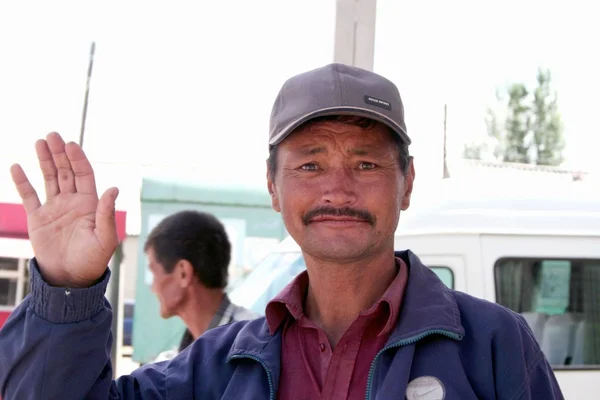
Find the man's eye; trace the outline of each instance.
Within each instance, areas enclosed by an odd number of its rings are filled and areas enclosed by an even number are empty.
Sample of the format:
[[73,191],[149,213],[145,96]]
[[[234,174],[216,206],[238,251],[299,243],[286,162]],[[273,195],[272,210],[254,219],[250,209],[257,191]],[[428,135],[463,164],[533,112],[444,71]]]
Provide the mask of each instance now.
[[377,166],[373,163],[369,162],[361,162],[359,165],[359,169],[366,170],[374,169]]
[[307,163],[309,164],[305,164],[300,167],[302,170],[309,171],[315,171],[318,169],[317,165],[312,163]]

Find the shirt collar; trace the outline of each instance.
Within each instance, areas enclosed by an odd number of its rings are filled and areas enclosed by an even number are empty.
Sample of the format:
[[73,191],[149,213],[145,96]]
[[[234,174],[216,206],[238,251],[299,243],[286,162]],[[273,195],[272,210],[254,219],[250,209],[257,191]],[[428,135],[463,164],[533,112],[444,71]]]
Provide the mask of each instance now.
[[[309,277],[306,270],[300,274],[291,282],[276,296],[267,304],[265,312],[266,318],[270,333],[274,334],[287,319],[292,318],[298,321],[304,314],[303,308],[309,284]],[[396,258],[396,262],[398,269],[398,273],[390,285],[379,300],[368,309],[362,312],[361,315],[378,315],[378,313],[385,313],[386,322],[379,334],[385,334],[392,331],[397,321],[404,293],[408,278],[408,270],[406,265],[401,258]]]
[[232,304],[227,294],[224,293],[222,300],[215,314],[211,320],[208,329],[211,329],[224,324],[228,322],[231,318],[231,308]]

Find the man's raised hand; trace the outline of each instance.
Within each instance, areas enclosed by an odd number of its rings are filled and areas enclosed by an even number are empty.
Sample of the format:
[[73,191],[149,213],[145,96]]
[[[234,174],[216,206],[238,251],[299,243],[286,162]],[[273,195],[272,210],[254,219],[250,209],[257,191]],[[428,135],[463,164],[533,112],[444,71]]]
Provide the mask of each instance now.
[[11,174],[27,214],[29,237],[41,274],[49,285],[61,287],[90,287],[104,274],[110,259],[118,244],[115,216],[115,201],[118,194],[117,188],[110,188],[98,199],[93,168],[80,146],[71,142],[66,144],[58,133],[53,132],[36,142],[35,147],[45,184],[46,200],[42,205],[35,190],[20,165],[16,164],[11,167]]

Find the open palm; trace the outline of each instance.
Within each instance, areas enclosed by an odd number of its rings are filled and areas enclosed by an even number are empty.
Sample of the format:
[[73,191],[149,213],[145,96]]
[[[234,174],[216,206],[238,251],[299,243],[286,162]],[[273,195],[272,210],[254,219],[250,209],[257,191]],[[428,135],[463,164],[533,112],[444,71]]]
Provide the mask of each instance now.
[[36,192],[20,165],[16,164],[11,167],[11,175],[27,212],[29,236],[40,271],[45,280],[51,285],[62,287],[86,287],[91,285],[102,276],[118,243],[115,219],[115,200],[118,193],[116,188],[108,189],[99,200],[93,170],[81,147],[74,143],[65,143],[58,133],[50,133],[45,140],[38,140],[35,146],[45,184],[46,202],[42,205]]

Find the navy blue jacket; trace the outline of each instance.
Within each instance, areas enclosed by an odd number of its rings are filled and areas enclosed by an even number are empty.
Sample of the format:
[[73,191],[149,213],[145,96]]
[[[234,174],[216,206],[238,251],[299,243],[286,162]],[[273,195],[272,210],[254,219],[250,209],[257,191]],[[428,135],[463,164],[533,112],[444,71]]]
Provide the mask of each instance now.
[[[0,332],[0,393],[3,400],[50,399],[203,399],[276,399],[280,372],[281,330],[271,336],[264,318],[238,322],[208,331],[173,360],[143,366],[131,374],[113,381],[110,354],[112,341],[111,326],[112,311],[104,296],[110,272],[106,272],[101,282],[88,289],[64,289],[50,287],[43,281],[34,259],[31,264],[32,293],[18,306]],[[387,344],[372,361],[365,399],[403,399],[411,391],[409,398],[427,398],[422,391],[415,396],[415,378],[439,381],[438,393],[444,392],[446,400],[494,399],[511,400],[541,399],[548,400],[563,398],[552,370],[524,319],[519,315],[501,306],[449,289],[410,251],[396,253],[409,265],[409,279],[398,322]]]

